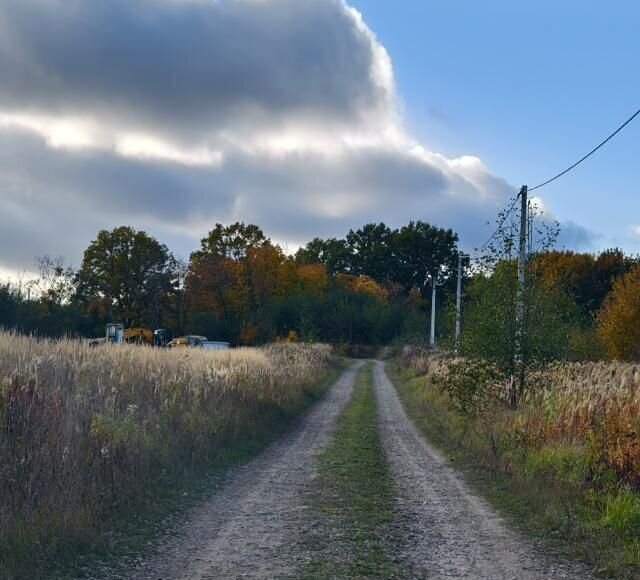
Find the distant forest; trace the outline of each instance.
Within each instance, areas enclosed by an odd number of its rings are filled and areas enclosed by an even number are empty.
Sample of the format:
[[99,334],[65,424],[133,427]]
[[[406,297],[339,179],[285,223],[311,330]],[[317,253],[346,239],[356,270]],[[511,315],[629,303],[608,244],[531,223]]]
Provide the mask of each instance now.
[[[417,221],[393,230],[383,223],[369,224],[349,232],[343,239],[314,239],[290,257],[254,224],[215,225],[186,264],[177,260],[166,246],[148,234],[125,226],[99,233],[86,250],[79,270],[66,266],[63,258],[38,258],[39,277],[24,284],[9,282],[0,285],[0,326],[45,336],[102,336],[106,322],[173,330],[174,335],[197,334],[243,346],[278,340],[297,340],[378,345],[400,340],[418,342],[426,338],[431,306],[431,279],[439,280],[437,304],[438,338],[442,342],[452,341],[458,249],[458,237],[454,232]],[[532,258],[537,278],[563,300],[567,336],[573,337],[566,347],[574,358],[592,357],[607,350],[603,331],[593,345],[596,325],[604,328],[603,307],[612,315],[614,285],[632,284],[636,261],[619,250],[609,250],[596,255],[563,251],[541,251]],[[465,266],[465,308],[470,307],[469,324],[480,324],[473,304],[482,304],[482,293],[501,266],[488,271]],[[503,260],[502,269],[507,268],[510,260]]]

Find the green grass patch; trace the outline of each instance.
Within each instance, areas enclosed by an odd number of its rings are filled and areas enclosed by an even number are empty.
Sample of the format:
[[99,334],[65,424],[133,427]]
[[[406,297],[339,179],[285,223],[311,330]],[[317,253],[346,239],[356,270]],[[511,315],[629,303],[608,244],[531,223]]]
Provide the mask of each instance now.
[[321,523],[314,542],[315,556],[302,572],[304,578],[394,578],[403,576],[392,556],[394,540],[390,525],[393,518],[393,483],[378,436],[376,404],[373,391],[372,364],[367,364],[359,372],[351,400],[339,419],[333,442],[319,456],[319,471],[314,498],[314,505]]
[[[92,576],[101,570],[106,570],[108,575],[125,577],[128,564],[147,550],[151,544],[177,525],[183,515],[190,509],[205,501],[221,487],[230,468],[248,461],[256,456],[291,427],[292,423],[322,397],[348,365],[346,359],[336,359],[314,386],[306,391],[305,396],[287,407],[272,407],[261,416],[260,421],[238,430],[220,450],[212,461],[197,468],[176,473],[167,473],[155,480],[147,482],[144,495],[106,516],[99,528],[79,524],[72,528],[78,531],[72,535],[61,530],[48,530],[49,540],[44,555],[33,548],[39,545],[39,539],[27,532],[21,537],[14,537],[11,545],[0,546],[0,578],[11,580],[41,578],[68,580]],[[29,558],[34,552],[39,556]]]
[[586,451],[575,445],[546,445],[526,449],[512,434],[503,429],[510,421],[502,421],[499,413],[513,413],[507,409],[501,410],[489,419],[468,419],[456,412],[448,397],[432,384],[428,377],[415,375],[413,371],[394,364],[387,367],[407,413],[425,435],[464,475],[467,481],[515,526],[554,550],[586,562],[601,576],[628,579],[640,577],[640,495],[626,488],[613,485],[595,485],[588,477]]

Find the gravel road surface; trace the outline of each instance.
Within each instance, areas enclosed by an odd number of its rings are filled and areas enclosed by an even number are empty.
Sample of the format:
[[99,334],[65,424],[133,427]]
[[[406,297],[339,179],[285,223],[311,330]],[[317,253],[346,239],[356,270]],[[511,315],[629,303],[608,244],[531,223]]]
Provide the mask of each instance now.
[[124,575],[109,575],[109,579],[122,578],[137,580],[216,580],[242,578],[272,578],[291,577],[305,557],[305,548],[300,543],[304,531],[313,523],[309,513],[310,509],[305,503],[305,489],[314,481],[314,456],[329,442],[338,416],[350,398],[356,374],[362,363],[355,363],[343,373],[324,399],[315,406],[293,431],[271,446],[257,458],[238,469],[225,486],[204,505],[197,508],[150,556]]
[[[357,362],[344,372],[327,394],[291,432],[273,444],[258,457],[232,472],[221,489],[204,504],[196,508],[147,555],[141,558],[124,573],[107,572],[97,577],[112,580],[199,580],[296,578],[312,557],[314,535],[325,533],[312,504],[316,472],[314,456],[330,442],[338,417],[351,397],[356,375],[363,363]],[[407,578],[497,580],[590,579],[590,574],[579,565],[553,557],[509,529],[495,512],[469,490],[443,457],[427,443],[407,416],[381,362],[375,361],[374,386],[378,410],[378,428],[385,455],[389,463],[396,490],[393,539],[388,548]],[[336,536],[328,545],[339,554],[342,548]]]
[[547,557],[506,527],[493,510],[468,490],[460,478],[437,451],[427,444],[412,422],[408,419],[395,391],[385,372],[383,362],[376,362],[374,373],[375,390],[378,407],[380,436],[396,485],[396,524],[399,528],[397,535],[404,538],[398,557],[412,577],[433,579],[460,578],[479,580],[529,580],[558,579],[587,580],[591,576],[577,565]]

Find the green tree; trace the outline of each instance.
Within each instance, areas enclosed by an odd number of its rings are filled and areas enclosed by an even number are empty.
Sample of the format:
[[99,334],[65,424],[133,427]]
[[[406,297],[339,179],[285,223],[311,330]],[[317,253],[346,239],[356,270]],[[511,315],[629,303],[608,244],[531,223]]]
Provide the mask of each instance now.
[[[578,323],[579,317],[577,305],[560,286],[549,282],[542,274],[541,261],[537,259],[540,254],[548,251],[557,238],[559,227],[541,220],[532,207],[527,230],[537,233],[530,241],[523,296],[524,308],[522,324],[521,349],[517,353],[518,335],[517,306],[518,291],[516,250],[518,217],[507,223],[505,214],[501,214],[498,219],[501,226],[496,237],[476,265],[478,271],[467,287],[464,309],[464,322],[460,350],[467,360],[452,364],[450,368],[451,374],[446,380],[449,392],[461,393],[464,389],[453,388],[458,380],[462,386],[474,372],[481,367],[486,371],[478,375],[478,382],[487,381],[480,390],[474,389],[473,397],[466,400],[481,405],[480,393],[495,394],[495,381],[501,381],[504,385],[511,382],[510,402],[514,407],[523,396],[527,385],[526,378],[530,373],[541,368],[550,361],[567,357],[570,332]],[[479,360],[477,365],[469,361]]]
[[218,223],[201,242],[201,248],[199,252],[195,252],[194,255],[207,255],[228,258],[235,260],[239,260],[243,258],[249,249],[255,249],[270,245],[270,241],[265,236],[262,230],[256,225],[237,222],[228,226]]
[[[490,361],[497,366],[505,378],[515,374],[516,330],[517,263],[513,260],[499,262],[489,275],[481,275],[474,278],[467,288],[467,300],[465,306],[465,329],[462,335],[462,345],[463,353]],[[525,289],[525,306],[523,352],[524,364],[529,372],[554,359],[563,358],[567,354],[569,332],[577,323],[579,317],[577,306],[561,288],[545,283],[537,274],[534,263],[527,270],[528,282]]]
[[356,275],[367,275],[380,282],[394,278],[394,236],[392,230],[383,223],[376,224],[370,223],[356,230],[350,230],[346,237],[346,245],[350,258],[350,273]]
[[86,305],[98,303],[103,305],[106,311],[111,317],[121,319],[127,326],[142,325],[154,327],[160,325],[167,297],[176,290],[176,261],[166,246],[142,231],[137,231],[130,227],[123,226],[110,231],[102,230],[85,251],[81,267],[78,273],[78,299]]
[[7,329],[14,328],[18,322],[18,308],[21,301],[19,294],[13,286],[9,283],[0,284],[0,327]]
[[334,275],[338,273],[349,273],[352,266],[351,253],[345,240],[337,239],[333,238],[325,240],[316,237],[305,246],[299,249],[295,256],[296,263],[300,265],[311,264],[323,264],[330,275]]
[[392,275],[392,279],[402,284],[408,293],[413,288],[424,288],[426,280],[431,276],[439,277],[446,276],[456,271],[457,249],[458,236],[451,229],[445,230],[422,221],[411,222],[393,234],[393,254],[395,258],[395,267]]

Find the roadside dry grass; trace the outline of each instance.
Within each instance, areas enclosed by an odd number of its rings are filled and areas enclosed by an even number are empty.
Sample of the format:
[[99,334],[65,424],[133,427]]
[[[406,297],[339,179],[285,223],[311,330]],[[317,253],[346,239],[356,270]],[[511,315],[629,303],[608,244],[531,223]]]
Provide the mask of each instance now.
[[639,444],[637,403],[638,397],[637,372],[633,365],[609,364],[585,365],[559,365],[532,379],[535,387],[516,412],[499,403],[475,417],[463,417],[455,412],[453,402],[432,382],[432,374],[439,362],[419,357],[399,359],[392,368],[392,376],[408,413],[430,440],[464,471],[471,482],[518,525],[552,545],[592,564],[601,575],[623,578],[640,578],[640,497],[637,492],[639,471],[635,460]]
[[247,349],[215,353],[190,350],[171,351],[129,346],[107,346],[96,348],[74,341],[42,341],[0,332],[0,554],[0,578],[34,577],[49,562],[58,561],[95,547],[106,539],[115,521],[157,498],[159,490],[188,488],[192,475],[233,455],[234,449],[246,451],[282,427],[308,404],[309,399],[320,394],[331,359],[329,347],[301,345],[276,345],[261,349]]
[[351,401],[339,419],[333,442],[319,455],[319,475],[315,484],[314,505],[320,520],[313,542],[314,557],[302,572],[304,578],[402,578],[401,570],[391,555],[394,541],[391,525],[393,518],[393,482],[380,442],[378,433],[376,404],[373,389],[372,364],[367,364],[360,370]]

